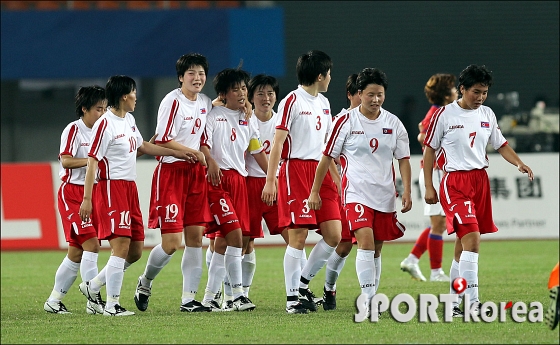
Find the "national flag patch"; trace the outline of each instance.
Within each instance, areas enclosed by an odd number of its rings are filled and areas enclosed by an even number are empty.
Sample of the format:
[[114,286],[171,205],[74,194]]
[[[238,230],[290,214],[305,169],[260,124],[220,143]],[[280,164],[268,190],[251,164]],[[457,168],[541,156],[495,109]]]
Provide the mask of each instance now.
[[247,126],[248,124],[249,123],[245,120],[239,120],[239,125],[243,126]]
[[136,127],[134,126],[131,127],[131,128],[134,133],[136,131]]
[[489,122],[481,122],[481,127],[484,128],[490,128],[490,126]]
[[383,134],[392,134],[393,132],[392,128],[383,128]]
[[204,115],[205,113],[206,115],[206,108],[201,108],[200,111],[200,113]]
[[323,109],[323,113],[326,115],[330,115],[330,109]]

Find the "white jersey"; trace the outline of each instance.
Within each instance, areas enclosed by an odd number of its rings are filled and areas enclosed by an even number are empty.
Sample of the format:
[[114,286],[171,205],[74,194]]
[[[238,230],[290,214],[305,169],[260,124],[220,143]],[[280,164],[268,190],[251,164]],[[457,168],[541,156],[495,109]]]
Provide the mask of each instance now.
[[362,107],[357,107],[336,119],[325,146],[324,154],[333,158],[340,157],[342,168],[342,204],[353,203],[360,203],[380,212],[394,212],[396,199],[395,176],[393,164],[393,159],[408,159],[410,155],[409,141],[407,131],[398,117],[382,108],[378,119],[369,120],[358,110]]
[[127,113],[124,118],[116,116],[109,109],[95,124],[92,130],[93,134],[88,157],[92,157],[99,161],[97,176],[97,180],[120,180],[135,181],[136,177],[136,162],[137,148],[143,144],[143,138],[139,130],[136,126],[134,115]]
[[279,116],[278,116],[276,128],[289,131],[282,149],[281,159],[291,159],[312,160],[319,161],[321,158],[321,149],[325,141],[326,135],[332,125],[332,118],[330,112],[330,104],[327,98],[320,94],[313,96],[308,93],[300,85],[297,89],[291,92],[279,103],[278,110]]
[[[185,97],[180,89],[175,89],[166,95],[161,102],[158,110],[158,114],[156,130],[157,135],[155,141],[157,143],[165,143],[173,140],[178,143],[198,151],[200,147],[200,139],[206,123],[207,115],[212,108],[212,101],[206,95],[199,93],[196,100],[192,101]],[[159,156],[158,161],[165,163],[170,163],[183,160],[170,156]]]
[[423,143],[436,151],[436,162],[439,167],[447,172],[454,171],[467,171],[486,168],[489,164],[486,149],[489,142],[494,149],[498,149],[507,143],[498,126],[495,114],[489,107],[481,106],[475,110],[466,110],[460,107],[457,101],[437,110],[431,120]]
[[[201,138],[202,144],[209,147],[211,155],[221,169],[226,170],[237,170],[243,177],[248,175],[245,164],[245,156],[247,149],[251,155],[261,152],[263,149],[259,141],[258,127],[252,125],[253,117],[245,121],[245,113],[239,110],[231,110],[222,106],[218,106],[213,108],[209,114],[205,128]],[[249,149],[249,143],[259,142],[259,144]]]
[[[272,144],[275,132],[275,127],[277,119],[277,113],[272,110],[272,117],[268,121],[264,122],[260,121],[256,116],[253,110],[253,114],[251,118],[251,126],[257,126],[258,131],[260,134],[260,140],[262,144],[263,150],[266,154],[267,158],[269,157]],[[247,155],[246,160],[246,165],[248,173],[248,176],[257,177],[266,177],[266,175],[252,155]]]
[[63,182],[79,185],[85,185],[86,166],[80,168],[68,169],[63,168],[60,158],[63,155],[68,155],[77,158],[87,158],[88,156],[92,134],[92,129],[87,127],[81,118],[68,124],[61,134],[60,152],[58,157],[59,161],[59,176]]

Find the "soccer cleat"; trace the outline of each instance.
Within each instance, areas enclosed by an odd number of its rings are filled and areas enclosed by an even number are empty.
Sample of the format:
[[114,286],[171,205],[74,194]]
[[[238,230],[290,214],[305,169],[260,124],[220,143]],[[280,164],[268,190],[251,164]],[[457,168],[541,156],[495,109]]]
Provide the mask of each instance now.
[[105,306],[105,302],[102,298],[100,292],[98,292],[96,297],[97,303],[93,303],[88,300],[86,306],[86,313],[92,315],[99,314],[103,314]]
[[545,324],[553,331],[559,323],[560,313],[560,301],[559,296],[560,292],[559,290],[559,286],[550,289],[550,305],[545,314],[544,319]]
[[233,301],[233,300],[227,300],[226,302],[225,300],[222,306],[222,310],[226,312],[232,311],[234,310]]
[[129,311],[117,304],[115,306],[109,309],[106,308],[103,313],[104,316],[128,316],[135,315],[135,313],[131,311]]
[[316,300],[317,298],[309,288],[299,288],[299,296],[298,294],[299,301],[304,307],[313,312],[317,311],[317,305]]
[[140,311],[144,311],[147,310],[149,301],[149,297],[151,296],[151,287],[142,286],[141,281],[141,275],[138,279],[138,282],[134,297],[134,300],[137,307]]
[[460,318],[464,317],[464,313],[463,312],[458,306],[454,306],[452,312],[452,317],[456,318]]
[[82,293],[86,297],[88,301],[88,305],[86,307],[86,312],[89,314],[95,314],[90,311],[93,310],[97,313],[101,314],[104,313],[105,303],[102,299],[100,292],[94,292],[90,287],[90,281],[85,281],[79,284],[79,289]]
[[286,312],[289,314],[306,314],[308,313],[308,309],[303,306],[302,303],[299,302],[297,303],[286,307]]
[[44,304],[44,310],[47,312],[55,314],[71,314],[71,312],[69,312],[65,306],[61,301],[57,302],[50,302],[47,300]]
[[214,300],[209,300],[211,301],[202,301],[201,305],[202,304],[205,308],[206,307],[210,308],[212,312],[218,312],[222,311],[222,310],[219,304]]
[[450,282],[450,278],[444,273],[440,271],[440,272],[434,275],[435,274],[431,274],[430,279],[431,282]]
[[246,297],[242,295],[237,298],[233,300],[233,307],[235,311],[250,311],[254,310],[256,306]]
[[334,291],[327,291],[324,287],[323,301],[322,305],[324,310],[335,310],[336,308],[336,290]]
[[210,312],[212,311],[210,307],[203,306],[202,303],[199,302],[195,300],[193,300],[189,302],[181,305],[180,307],[180,311],[183,312]]
[[416,262],[415,264],[410,262],[407,257],[401,262],[400,266],[402,271],[407,272],[411,275],[413,279],[420,281],[426,281],[426,279],[421,272],[418,264]]

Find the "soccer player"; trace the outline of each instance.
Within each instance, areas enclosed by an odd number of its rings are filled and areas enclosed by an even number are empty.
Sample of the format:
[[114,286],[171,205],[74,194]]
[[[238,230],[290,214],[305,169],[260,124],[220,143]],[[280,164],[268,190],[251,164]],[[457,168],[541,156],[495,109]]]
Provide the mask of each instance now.
[[[89,150],[83,197],[79,212],[82,222],[89,222],[93,207],[95,221],[98,226],[98,237],[109,241],[111,248],[111,256],[102,272],[88,281],[81,282],[79,289],[91,303],[98,304],[97,296],[102,285],[106,283],[107,299],[103,315],[108,316],[127,316],[135,314],[119,305],[119,299],[125,269],[141,257],[144,238],[144,231],[136,184],[136,157],[138,152],[155,156],[173,156],[179,159],[193,160],[197,158],[190,153],[169,149],[144,141],[133,116],[130,112],[134,111],[136,103],[136,82],[128,76],[118,75],[109,78],[105,88],[107,100],[108,110],[95,124],[92,131],[92,139]],[[95,177],[97,181],[96,193],[92,195],[92,191]]]
[[[439,202],[433,205],[426,204],[424,200],[424,215],[429,216],[431,225],[422,232],[418,238],[409,256],[402,261],[400,266],[403,271],[407,272],[415,279],[421,281],[427,281],[419,267],[418,263],[421,256],[427,249],[429,253],[431,270],[430,281],[434,282],[450,282],[449,278],[444,272],[442,268],[443,242],[442,236],[446,229],[445,214]],[[455,86],[456,78],[453,74],[445,74],[439,73],[430,77],[424,88],[424,92],[427,98],[432,105],[428,111],[425,117],[418,126],[420,131],[417,138],[424,150],[423,142],[425,138],[427,128],[434,113],[440,108],[456,100],[457,98],[457,91]],[[424,199],[425,189],[423,167],[423,160],[421,160],[419,178],[419,183],[422,199]],[[434,166],[433,178],[435,186],[439,186],[444,172],[435,165]],[[453,265],[458,264],[453,260]]]
[[[352,248],[352,238],[341,202],[341,217],[342,231],[341,240],[336,249],[329,258],[326,265],[325,280],[322,304],[324,310],[332,310],[336,309],[336,282],[345,264],[345,262]],[[343,108],[335,118],[345,114],[355,107],[359,106],[361,101],[359,97],[356,82],[358,74],[353,73],[347,78],[346,87],[346,93],[348,109]],[[336,159],[337,169],[340,175],[340,161]],[[380,261],[380,256],[377,261]]]
[[[478,290],[478,270],[480,235],[499,231],[493,221],[489,180],[486,170],[489,164],[486,150],[488,143],[503,156],[505,160],[516,166],[520,172],[528,174],[529,179],[533,181],[533,172],[518,156],[509,145],[499,129],[494,112],[488,107],[482,105],[488,95],[488,91],[493,82],[491,72],[484,66],[470,65],[460,73],[457,89],[461,98],[436,111],[429,124],[424,142],[424,179],[426,188],[425,201],[429,204],[435,204],[439,201],[446,215],[446,226],[448,234],[456,234],[454,258],[458,265],[451,265],[450,276],[451,285],[454,279],[460,276],[466,280],[467,286],[464,295],[470,297],[470,304],[465,303],[464,312],[480,313],[480,305]],[[439,188],[439,199],[433,183],[433,171],[434,157],[439,168],[445,172]],[[454,316],[461,316],[462,312],[458,306],[454,304]]]
[[[271,206],[278,196],[279,227],[288,227],[289,241],[284,258],[284,273],[287,299],[286,312],[292,314],[299,314],[317,310],[316,298],[308,287],[309,282],[326,263],[341,239],[340,203],[337,188],[340,178],[333,162],[321,189],[321,195],[324,201],[324,207],[318,211],[311,210],[307,200],[327,132],[332,123],[329,100],[320,93],[327,91],[331,78],[330,73],[332,62],[329,56],[322,51],[312,50],[300,56],[297,62],[296,69],[299,85],[297,89],[289,93],[280,103],[278,109],[279,114],[268,166],[266,183],[263,189],[262,198],[267,205]],[[322,239],[314,246],[302,271],[300,264],[303,250],[309,229],[321,229]],[[283,162],[277,180],[276,171],[281,158]]]
[[376,292],[376,266],[373,258],[380,256],[384,241],[394,240],[403,236],[406,228],[398,221],[395,209],[396,193],[394,177],[393,158],[397,159],[404,186],[401,212],[406,213],[412,208],[410,153],[408,135],[404,126],[397,116],[382,108],[388,84],[385,73],[375,68],[366,68],[359,73],[357,80],[358,91],[361,101],[360,106],[337,118],[329,134],[308,201],[309,207],[316,210],[324,208],[324,201],[319,191],[326,173],[334,158],[340,158],[342,167],[342,199],[350,229],[357,240],[356,271],[362,292],[368,296],[366,307]]
[[194,299],[198,289],[202,273],[202,238],[206,223],[212,221],[207,201],[206,162],[200,149],[200,138],[206,123],[206,118],[212,107],[212,100],[201,92],[206,82],[209,67],[206,57],[196,53],[181,55],[176,64],[176,70],[179,87],[168,93],[160,103],[156,128],[156,145],[173,149],[190,152],[197,156],[199,162],[190,162],[170,156],[157,157],[159,162],[154,171],[152,182],[150,205],[149,228],[160,228],[162,242],[151,250],[144,272],[139,278],[134,298],[137,308],[143,312],[147,309],[153,281],[180,247],[184,235],[185,245],[181,265],[183,280],[182,299],[180,310],[186,312],[202,312],[211,310]]
[[214,221],[206,232],[216,232],[213,255],[210,263],[203,305],[217,311],[221,310],[219,303],[214,299],[219,290],[225,275],[231,286],[233,299],[230,311],[254,310],[255,305],[245,296],[242,285],[242,255],[250,236],[248,203],[247,199],[245,157],[246,152],[254,156],[259,166],[266,172],[267,166],[266,156],[260,143],[258,130],[251,124],[252,118],[246,119],[243,109],[247,96],[247,85],[249,81],[249,74],[241,69],[228,69],[218,73],[214,79],[214,89],[226,105],[214,107],[208,116],[201,143],[201,150],[205,155],[208,166],[208,181],[209,185],[208,200]]
[[550,294],[550,305],[544,317],[544,321],[551,330],[554,330],[558,324],[560,317],[560,303],[559,294],[560,290],[559,283],[559,263],[557,263],[551,272],[548,283],[548,287]]
[[[44,310],[51,313],[64,314],[70,313],[62,302],[62,300],[76,279],[79,270],[83,281],[88,281],[98,274],[97,258],[100,247],[97,235],[97,231],[92,221],[82,222],[79,215],[79,208],[82,201],[87,161],[87,156],[94,123],[103,115],[106,110],[105,90],[98,86],[80,87],[75,98],[75,107],[78,120],[72,122],[62,131],[59,158],[60,165],[59,173],[62,183],[58,191],[58,208],[68,246],[68,252],[56,272],[53,290],[44,305]],[[87,314],[103,314],[104,303],[99,293],[95,297],[98,303],[87,301],[86,310]]]

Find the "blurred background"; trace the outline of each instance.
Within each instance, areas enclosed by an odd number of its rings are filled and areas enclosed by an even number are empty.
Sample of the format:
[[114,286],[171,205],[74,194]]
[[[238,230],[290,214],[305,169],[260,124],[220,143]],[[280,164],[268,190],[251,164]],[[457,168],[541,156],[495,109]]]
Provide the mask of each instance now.
[[430,106],[422,90],[430,75],[437,73],[452,73],[457,76],[468,64],[484,64],[493,72],[494,82],[486,102],[495,112],[505,136],[518,152],[559,152],[559,1],[203,1],[1,1],[1,162],[40,162],[57,160],[61,132],[67,124],[75,119],[74,97],[79,87],[94,84],[104,86],[110,75],[125,74],[134,78],[138,85],[138,102],[134,115],[144,137],[149,138],[154,133],[159,102],[169,91],[178,86],[174,63],[183,53],[198,52],[209,58],[210,70],[204,93],[214,99],[212,79],[221,69],[239,66],[252,74],[267,73],[279,78],[281,99],[298,85],[295,70],[298,56],[311,49],[321,50],[330,55],[334,63],[331,83],[325,95],[330,101],[333,115],[346,106],[345,83],[348,76],[367,67],[377,67],[387,74],[389,82],[384,108],[398,116],[409,131],[412,154],[421,154],[420,145],[416,143],[417,127]]

